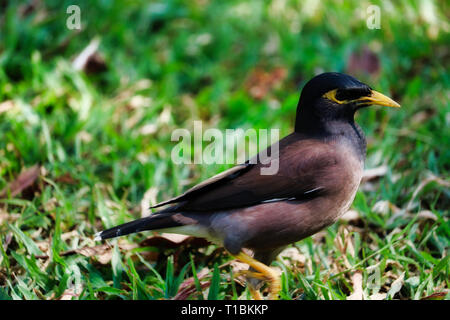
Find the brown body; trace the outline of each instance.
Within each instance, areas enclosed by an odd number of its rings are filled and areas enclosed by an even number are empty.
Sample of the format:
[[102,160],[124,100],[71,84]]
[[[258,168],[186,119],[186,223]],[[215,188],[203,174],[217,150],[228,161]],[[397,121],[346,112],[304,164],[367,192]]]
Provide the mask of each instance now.
[[[300,134],[294,133],[281,140],[279,148],[280,169],[276,175],[260,175],[261,164],[257,164],[244,172],[240,176],[220,185],[213,185],[218,182],[213,178],[202,185],[200,194],[191,198],[186,206],[181,205],[177,210],[181,213],[171,213],[172,218],[183,226],[164,230],[164,231],[197,235],[201,235],[223,245],[232,253],[237,253],[242,247],[252,249],[257,253],[277,252],[288,244],[301,240],[334,223],[341,215],[347,211],[353,200],[361,180],[363,169],[363,159],[354,152],[355,147],[352,140],[342,136],[335,136],[323,139],[306,138]],[[237,195],[244,193],[247,205],[242,207]],[[234,205],[239,208],[221,209],[221,207]],[[263,202],[252,205],[253,199]],[[228,199],[236,201],[228,203]],[[228,175],[222,175],[222,180]],[[183,201],[182,197],[176,201]],[[195,207],[202,208],[195,211]],[[233,169],[231,174],[236,174]],[[189,195],[189,190],[184,196]]]
[[[347,211],[353,200],[361,180],[363,165],[359,160],[355,159],[353,165],[348,162],[348,154],[342,149],[336,148],[327,152],[327,160],[328,166],[320,180],[315,183],[324,189],[319,195],[311,199],[303,200],[290,200],[270,202],[232,211],[226,214],[223,221],[218,217],[211,218],[213,227],[217,224],[230,223],[231,228],[236,229],[243,233],[238,237],[245,239],[241,246],[263,251],[273,249],[293,243],[305,238],[334,223],[341,215]],[[232,221],[239,221],[239,226],[235,225]],[[301,175],[304,168],[298,168]],[[328,145],[331,150],[333,145]],[[219,226],[218,230],[223,230]]]

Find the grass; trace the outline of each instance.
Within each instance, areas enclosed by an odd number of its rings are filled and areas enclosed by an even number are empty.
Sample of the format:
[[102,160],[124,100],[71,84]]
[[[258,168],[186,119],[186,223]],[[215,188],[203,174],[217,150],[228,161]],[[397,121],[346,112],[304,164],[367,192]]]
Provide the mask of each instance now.
[[[366,168],[386,167],[386,173],[361,185],[352,208],[358,215],[349,221],[344,219],[320,233],[295,244],[273,264],[283,271],[281,299],[449,299],[449,240],[450,98],[448,2],[440,1],[390,3],[353,1],[322,3],[283,1],[137,1],[105,2],[80,1],[82,31],[66,29],[68,1],[3,1],[0,13],[0,223],[0,299],[249,299],[249,292],[232,279],[237,267],[221,249],[196,239],[175,239],[141,233],[100,245],[92,240],[93,233],[148,213],[148,205],[176,195],[230,165],[177,166],[170,161],[172,131],[177,128],[192,128],[194,120],[202,120],[205,128],[279,128],[281,136],[291,133],[300,87],[318,71],[340,71],[351,73],[402,104],[403,109],[372,108],[359,113],[357,119],[369,139]],[[74,70],[72,61],[94,39],[101,41],[96,56],[83,70]],[[366,28],[366,8],[371,4],[381,5],[381,29]]]

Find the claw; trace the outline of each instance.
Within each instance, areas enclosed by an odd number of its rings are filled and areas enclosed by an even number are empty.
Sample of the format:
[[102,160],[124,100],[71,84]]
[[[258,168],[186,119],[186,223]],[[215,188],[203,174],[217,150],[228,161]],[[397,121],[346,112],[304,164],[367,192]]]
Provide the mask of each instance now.
[[[243,274],[250,277],[262,280],[265,280],[269,282],[269,294],[268,299],[273,300],[277,300],[279,296],[279,292],[281,289],[281,283],[280,278],[276,272],[268,266],[256,260],[241,251],[236,257],[239,260],[247,264],[258,272],[248,271],[250,270],[241,271],[237,274]],[[263,298],[257,289],[253,288],[249,283],[249,289],[254,299],[259,300]]]

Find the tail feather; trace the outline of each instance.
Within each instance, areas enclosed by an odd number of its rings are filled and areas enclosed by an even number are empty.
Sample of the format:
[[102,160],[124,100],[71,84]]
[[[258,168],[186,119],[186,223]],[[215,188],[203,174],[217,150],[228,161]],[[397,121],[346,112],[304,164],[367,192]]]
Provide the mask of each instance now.
[[183,224],[172,219],[171,215],[166,215],[155,214],[139,219],[120,225],[114,227],[100,232],[95,235],[95,240],[102,240],[130,234],[148,230],[152,230],[170,228],[179,226],[183,225]]

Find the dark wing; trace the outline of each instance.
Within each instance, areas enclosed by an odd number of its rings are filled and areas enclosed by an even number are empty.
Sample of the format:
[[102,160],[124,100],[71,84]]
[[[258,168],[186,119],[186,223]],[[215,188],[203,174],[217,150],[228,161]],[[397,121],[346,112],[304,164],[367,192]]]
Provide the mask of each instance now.
[[252,164],[248,163],[234,167],[203,182],[190,189],[186,193],[164,202],[157,204],[154,208],[169,204],[178,203],[173,207],[169,208],[170,211],[209,211],[230,209],[243,207],[265,202],[284,200],[305,199],[325,191],[317,178],[322,176],[338,163],[330,146],[318,140],[303,139],[297,134],[291,134],[279,142],[279,169],[277,173],[272,175],[261,175],[261,168],[269,166],[260,163]]
[[201,194],[213,189],[218,186],[222,185],[228,181],[235,179],[242,174],[254,166],[247,161],[245,164],[238,165],[222,172],[200,183],[189,189],[184,193],[179,196],[170,199],[159,203],[150,208],[157,208],[165,205],[170,204],[181,202],[191,199],[195,198],[197,196],[201,196]]

